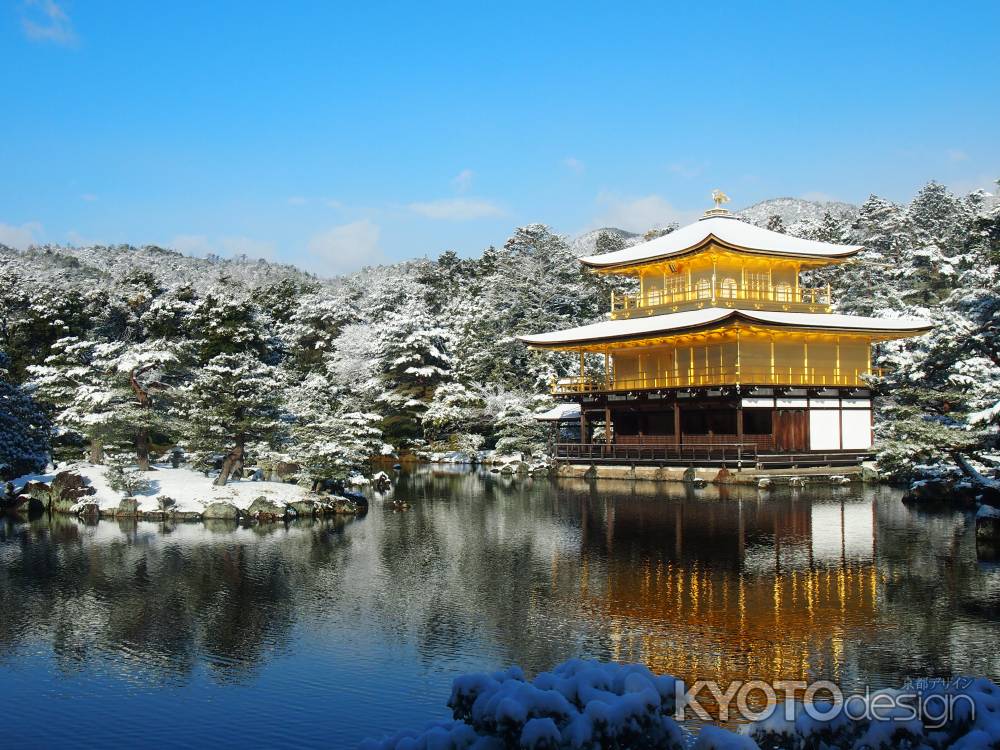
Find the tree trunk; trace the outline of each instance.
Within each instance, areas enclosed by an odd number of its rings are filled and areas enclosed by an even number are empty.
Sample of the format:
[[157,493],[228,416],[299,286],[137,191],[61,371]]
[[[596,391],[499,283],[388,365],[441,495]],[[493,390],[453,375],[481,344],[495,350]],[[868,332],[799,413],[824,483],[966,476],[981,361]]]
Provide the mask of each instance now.
[[237,466],[242,467],[244,454],[245,435],[241,433],[237,436],[235,445],[225,458],[219,475],[216,479],[213,484],[217,486],[224,486]]
[[90,451],[90,462],[93,464],[99,464],[103,463],[103,442],[98,438],[92,438],[90,442],[89,453]]
[[1000,508],[1000,480],[993,479],[982,475],[973,467],[966,456],[958,451],[951,451],[951,456],[963,473],[976,488],[985,504]]
[[138,430],[136,436],[135,441],[138,467],[142,471],[149,471],[150,467],[149,454],[149,445],[150,441],[148,428],[143,427]]
[[[139,376],[151,369],[154,365],[147,365],[133,369],[130,375],[130,386],[137,399],[139,406],[144,409],[150,409],[152,405],[150,393],[139,381]],[[150,467],[149,458],[149,450],[150,440],[148,427],[140,427],[136,433],[135,442],[137,461],[140,470],[148,471]]]

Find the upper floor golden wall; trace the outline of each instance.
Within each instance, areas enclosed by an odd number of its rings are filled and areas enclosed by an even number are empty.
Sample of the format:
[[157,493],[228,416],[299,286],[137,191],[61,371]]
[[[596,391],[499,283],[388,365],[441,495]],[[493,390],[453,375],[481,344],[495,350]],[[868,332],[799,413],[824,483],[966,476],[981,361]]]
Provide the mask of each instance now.
[[830,312],[832,303],[829,286],[807,287],[801,283],[800,275],[803,270],[818,264],[800,259],[787,259],[737,253],[716,248],[678,260],[644,264],[616,272],[636,276],[639,282],[638,294],[612,294],[611,311],[613,318],[628,318],[710,307],[820,313]]

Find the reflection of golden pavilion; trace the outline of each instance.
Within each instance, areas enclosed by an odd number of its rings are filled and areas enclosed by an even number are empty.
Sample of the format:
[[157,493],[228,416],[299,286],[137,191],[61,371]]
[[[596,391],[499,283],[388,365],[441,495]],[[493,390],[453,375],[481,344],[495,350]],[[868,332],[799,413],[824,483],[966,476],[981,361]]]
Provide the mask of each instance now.
[[871,503],[807,503],[739,501],[738,512],[731,503],[615,503],[606,518],[607,533],[590,539],[584,528],[584,566],[589,568],[591,557],[613,544],[616,554],[607,556],[606,590],[596,590],[591,579],[585,596],[595,615],[610,626],[615,660],[644,662],[654,671],[676,675],[689,683],[702,678],[727,682],[737,679],[792,680],[841,677],[845,632],[874,627],[877,601],[874,521]]

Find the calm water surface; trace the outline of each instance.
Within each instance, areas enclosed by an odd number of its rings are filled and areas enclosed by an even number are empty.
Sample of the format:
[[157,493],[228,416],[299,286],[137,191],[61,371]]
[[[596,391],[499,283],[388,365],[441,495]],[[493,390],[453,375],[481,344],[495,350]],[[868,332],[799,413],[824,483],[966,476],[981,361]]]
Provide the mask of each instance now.
[[899,685],[909,677],[974,673],[1000,679],[1000,569],[976,562],[973,518],[963,513],[925,514],[906,509],[894,489],[814,488],[799,492],[725,491],[648,483],[517,480],[437,470],[403,475],[396,490],[412,507],[397,513],[376,502],[364,519],[242,528],[226,525],[83,522],[65,518],[0,522],[0,693],[8,709],[0,746],[132,748],[138,743],[167,747],[354,747],[361,739],[443,718],[453,675],[516,663],[535,673],[573,656],[646,662],[652,669],[692,679],[834,679],[846,687]]

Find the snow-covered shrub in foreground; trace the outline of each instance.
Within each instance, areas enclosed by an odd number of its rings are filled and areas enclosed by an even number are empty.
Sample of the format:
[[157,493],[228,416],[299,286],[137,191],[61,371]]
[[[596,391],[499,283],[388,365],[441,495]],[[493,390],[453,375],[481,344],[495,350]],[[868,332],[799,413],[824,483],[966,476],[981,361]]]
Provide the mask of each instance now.
[[[898,699],[904,691],[879,691],[863,700],[855,696],[850,717],[841,711],[826,719],[796,703],[793,718],[785,718],[785,706],[780,704],[769,718],[745,725],[737,732],[710,725],[702,728],[696,738],[673,719],[679,683],[674,677],[654,675],[643,665],[570,660],[528,682],[518,667],[491,674],[471,674],[455,678],[449,704],[455,720],[432,724],[421,731],[407,731],[382,740],[367,740],[361,747],[366,750],[639,750],[691,748],[695,750],[981,750],[1000,748],[1000,688],[989,680],[979,679],[947,684],[930,682],[930,686],[905,692],[919,696],[918,704],[927,707],[920,717],[898,705],[879,719],[857,717],[871,714],[864,710],[890,695]],[[945,717],[942,709],[951,706]]]
[[609,664],[577,660],[571,660],[528,681],[517,667],[491,674],[471,674],[455,679],[449,704],[457,721],[433,725],[419,733],[404,733],[380,742],[369,741],[363,746],[369,750],[389,750],[445,748],[485,750],[495,748],[529,748],[533,750],[564,748],[661,748],[679,750],[684,747],[684,732],[670,716],[674,709],[675,678],[653,675],[645,666]]

